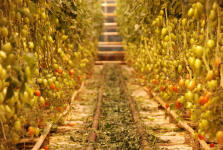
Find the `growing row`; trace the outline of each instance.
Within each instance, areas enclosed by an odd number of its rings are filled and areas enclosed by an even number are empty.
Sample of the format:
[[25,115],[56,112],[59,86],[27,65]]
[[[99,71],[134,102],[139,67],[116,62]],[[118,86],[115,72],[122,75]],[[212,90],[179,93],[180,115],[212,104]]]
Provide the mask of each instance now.
[[156,92],[166,101],[166,107],[169,109],[176,109],[182,118],[186,116],[198,125],[198,138],[202,141],[205,137],[212,143],[216,138],[219,143],[223,144],[223,89],[223,66],[221,62],[223,57],[223,2],[216,0],[200,0],[196,1],[184,0],[150,0],[146,1],[124,0],[120,0],[118,4],[118,20],[120,27],[120,31],[125,42],[125,48],[127,51],[127,56],[126,61],[141,74],[142,82],[147,83],[149,91]]
[[81,82],[86,78],[91,75],[91,69],[95,56],[98,36],[100,31],[103,17],[100,8],[100,0],[78,0],[74,1],[70,0],[51,1],[45,0],[0,0],[0,150],[13,149],[14,144],[18,143],[21,138],[39,136],[47,122],[55,120],[59,113],[63,112],[69,103],[73,92],[79,87]]

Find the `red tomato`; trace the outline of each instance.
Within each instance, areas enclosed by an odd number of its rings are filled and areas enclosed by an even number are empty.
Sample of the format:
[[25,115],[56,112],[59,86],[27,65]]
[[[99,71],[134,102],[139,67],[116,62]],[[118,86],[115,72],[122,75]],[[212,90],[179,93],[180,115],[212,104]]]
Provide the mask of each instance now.
[[59,70],[57,69],[53,70],[56,72],[59,72]]
[[175,104],[178,109],[181,109],[181,105],[177,100]]
[[40,119],[39,118],[38,127],[39,128],[41,128],[42,124],[42,121],[44,120]]
[[203,96],[202,95],[199,99],[199,103],[202,105],[203,105],[208,102],[208,101],[207,97]]
[[169,104],[167,102],[165,106],[167,108],[169,108]]
[[46,64],[42,64],[42,68],[46,69],[44,68],[46,68]]
[[43,108],[47,108],[49,106],[49,102],[47,101],[46,101],[43,107]]
[[165,92],[163,91],[165,91],[165,86],[163,84],[161,87],[161,91]]
[[34,94],[37,96],[41,96],[41,94],[40,90],[35,90]]
[[198,138],[201,140],[205,139],[204,138],[201,134],[198,134]]
[[214,147],[216,145],[214,143],[210,143],[210,147]]

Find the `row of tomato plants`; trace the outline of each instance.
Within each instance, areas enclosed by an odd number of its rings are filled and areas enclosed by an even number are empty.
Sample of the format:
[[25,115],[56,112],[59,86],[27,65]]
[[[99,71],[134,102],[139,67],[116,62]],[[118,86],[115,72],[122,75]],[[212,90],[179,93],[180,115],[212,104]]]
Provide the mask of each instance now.
[[124,40],[126,52],[126,60],[140,75],[142,83],[145,83],[148,87],[149,92],[154,92],[158,93],[166,103],[166,108],[176,110],[182,119],[186,116],[198,126],[197,131],[197,136],[201,141],[205,138],[214,143],[216,139],[218,143],[223,144],[223,88],[223,66],[221,62],[223,57],[223,2],[216,0],[200,0],[196,1],[174,0],[150,0],[146,1],[142,0],[138,1],[134,0],[119,0],[117,9],[119,29]]
[[66,108],[70,101],[72,94],[80,85],[82,81],[91,75],[91,70],[95,58],[97,46],[97,41],[101,28],[103,17],[100,6],[100,0],[78,0],[74,1],[70,0],[53,1],[43,0],[0,0],[0,149],[14,149],[15,144],[22,138],[27,137],[38,137],[45,127],[47,122],[55,120]]

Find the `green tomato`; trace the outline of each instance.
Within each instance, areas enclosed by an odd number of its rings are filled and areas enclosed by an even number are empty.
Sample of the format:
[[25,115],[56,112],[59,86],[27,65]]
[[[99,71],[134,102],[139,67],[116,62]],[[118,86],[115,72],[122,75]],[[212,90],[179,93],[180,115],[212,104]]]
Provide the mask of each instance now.
[[38,84],[42,84],[43,83],[43,79],[42,78],[38,78],[37,81]]
[[200,57],[198,58],[202,57],[204,50],[205,49],[201,46],[194,46],[192,49],[192,50],[196,57]]
[[194,68],[195,60],[195,58],[193,57],[189,57],[188,60],[189,65],[193,68]]
[[53,65],[54,69],[58,69],[59,67],[59,65],[57,64],[55,64]]
[[195,91],[200,92],[202,89],[202,83],[201,85],[200,83],[196,86]]
[[182,65],[178,65],[178,73],[181,73],[183,69]]
[[7,105],[5,105],[6,118],[7,117],[9,119],[12,117],[14,113],[12,109]]
[[45,103],[45,99],[41,96],[39,99],[41,105],[44,105]]
[[185,86],[188,87],[190,82],[189,78],[188,80],[187,78],[185,81]]
[[163,35],[161,36],[165,36],[167,34],[168,30],[166,28],[162,28],[161,34]]
[[18,120],[14,123],[14,129],[15,127],[16,131],[20,131],[22,129],[21,126],[22,128],[21,122],[22,121]]
[[192,8],[190,8],[188,12],[188,16],[191,17],[194,15],[194,9]]
[[43,82],[44,86],[47,86],[48,82],[47,79],[43,79]]
[[186,108],[189,109],[190,109],[194,106],[193,105],[191,102],[187,102],[186,104]]
[[178,100],[182,105],[185,101],[185,96],[181,96]]
[[202,119],[200,123],[199,124],[199,128],[206,130],[208,128],[208,124],[209,124],[207,120],[206,119]]
[[3,51],[0,51],[0,55],[1,59],[6,59],[7,58],[7,54]]
[[28,42],[28,47],[31,49],[35,48],[34,47],[34,43],[32,42]]
[[38,137],[40,133],[40,129],[38,128],[36,128],[35,131],[35,136]]
[[198,71],[200,71],[202,63],[203,62],[199,59],[196,59],[194,65],[195,69]]
[[207,85],[210,90],[214,90],[218,85],[218,84],[217,80],[210,80],[212,81],[208,81],[207,84]]
[[188,101],[192,101],[194,98],[194,96],[193,92],[189,91],[185,94],[185,99]]
[[217,17],[216,11],[212,9],[210,12],[209,17],[209,19],[213,21],[214,19],[215,21],[216,15]]
[[4,101],[4,97],[3,93],[0,93],[0,103],[1,105]]
[[26,90],[23,94],[23,96],[21,98],[22,103],[27,103],[29,98],[29,94]]
[[2,27],[1,29],[0,27],[0,33],[1,33],[3,37],[7,37],[8,35],[8,29],[6,27]]
[[9,43],[7,43],[2,46],[2,50],[8,53],[9,52],[10,52],[12,48],[11,43],[7,42]]
[[212,49],[212,47],[213,49],[215,45],[215,41],[213,40],[208,40],[207,43],[208,48]]
[[199,104],[199,96],[200,98],[199,94],[195,93],[194,94],[194,99],[193,99],[196,104]]
[[51,78],[49,79],[48,80],[48,84],[52,84],[53,83],[53,79]]

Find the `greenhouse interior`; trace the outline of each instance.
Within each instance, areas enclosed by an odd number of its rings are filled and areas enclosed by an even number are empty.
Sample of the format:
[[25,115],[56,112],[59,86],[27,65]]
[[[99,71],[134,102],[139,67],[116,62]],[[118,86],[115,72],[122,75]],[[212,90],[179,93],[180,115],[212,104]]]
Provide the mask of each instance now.
[[223,0],[0,0],[0,150],[223,150]]

